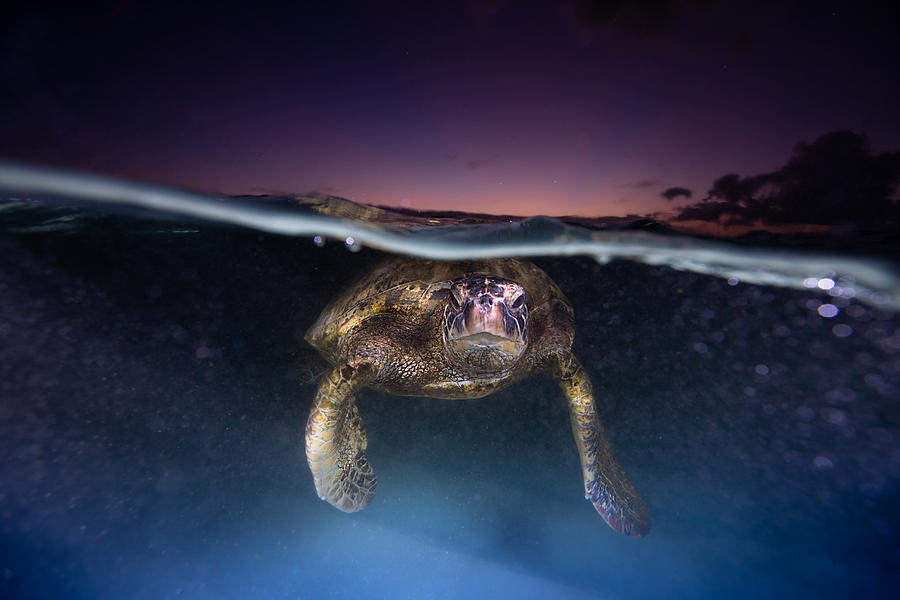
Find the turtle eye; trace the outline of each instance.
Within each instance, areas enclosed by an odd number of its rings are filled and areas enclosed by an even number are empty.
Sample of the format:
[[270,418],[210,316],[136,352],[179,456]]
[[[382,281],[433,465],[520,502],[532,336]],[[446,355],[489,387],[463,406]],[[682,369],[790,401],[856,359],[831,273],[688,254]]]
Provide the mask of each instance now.
[[521,293],[512,304],[510,308],[518,310],[523,307],[525,303],[525,293]]

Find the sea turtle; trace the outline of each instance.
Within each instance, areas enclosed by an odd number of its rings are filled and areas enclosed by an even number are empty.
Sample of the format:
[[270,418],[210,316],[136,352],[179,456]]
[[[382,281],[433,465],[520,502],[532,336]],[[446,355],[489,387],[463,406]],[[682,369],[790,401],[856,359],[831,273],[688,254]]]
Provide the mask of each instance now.
[[443,398],[479,398],[542,370],[553,374],[568,400],[571,423],[582,465],[586,496],[611,528],[626,535],[643,536],[649,532],[650,520],[648,510],[617,462],[597,416],[589,377],[571,350],[575,323],[571,304],[547,274],[531,263],[516,259],[458,262],[439,262],[403,257],[390,260],[342,292],[326,307],[305,337],[331,363],[332,369],[321,381],[306,427],[306,454],[319,496],[342,511],[351,512],[364,509],[376,494],[376,477],[366,457],[367,437],[354,398],[358,389],[368,387],[394,394]]

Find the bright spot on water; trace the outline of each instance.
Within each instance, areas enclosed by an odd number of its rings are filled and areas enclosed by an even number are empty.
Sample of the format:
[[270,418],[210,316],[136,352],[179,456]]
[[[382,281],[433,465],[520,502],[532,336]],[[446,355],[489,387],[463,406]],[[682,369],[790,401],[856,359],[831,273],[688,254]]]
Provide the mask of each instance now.
[[817,288],[824,290],[829,290],[835,286],[834,280],[830,278],[822,278],[817,281]]
[[345,240],[345,244],[348,249],[353,252],[357,252],[361,249],[361,245],[352,236],[348,236]]
[[319,235],[317,235],[313,237],[313,243],[318,247],[323,247],[325,242],[324,241],[323,237]]
[[836,316],[839,311],[838,307],[833,304],[823,304],[818,307],[817,311],[820,316],[827,318],[831,318]]
[[828,469],[833,468],[833,461],[825,456],[816,456],[813,461],[815,466],[820,469]]
[[849,325],[843,324],[836,324],[832,329],[833,334],[837,337],[842,338],[848,337],[852,334],[853,330]]
[[760,375],[768,375],[770,371],[769,367],[767,365],[763,364],[757,364],[755,368],[755,372]]

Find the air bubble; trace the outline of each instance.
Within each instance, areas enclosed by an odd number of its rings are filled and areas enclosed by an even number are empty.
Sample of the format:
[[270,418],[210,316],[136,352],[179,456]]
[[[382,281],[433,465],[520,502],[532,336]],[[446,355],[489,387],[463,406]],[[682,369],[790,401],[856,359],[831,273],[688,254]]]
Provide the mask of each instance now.
[[823,304],[817,308],[817,311],[820,316],[827,318],[833,318],[838,314],[839,310],[837,306],[833,304]]
[[345,240],[345,244],[348,250],[352,252],[357,252],[361,249],[361,245],[356,239],[351,236],[347,236]]

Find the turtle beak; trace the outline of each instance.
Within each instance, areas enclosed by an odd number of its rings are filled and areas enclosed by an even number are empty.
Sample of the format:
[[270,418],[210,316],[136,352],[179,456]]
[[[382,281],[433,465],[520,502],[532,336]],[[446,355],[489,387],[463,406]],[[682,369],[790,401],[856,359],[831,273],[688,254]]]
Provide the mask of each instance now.
[[528,315],[524,289],[514,281],[482,274],[473,274],[454,282],[450,289],[450,295],[444,313],[444,339],[450,352],[457,357],[466,357],[463,361],[471,366],[475,365],[488,366],[493,369],[506,362],[521,356],[527,344],[527,321]]
[[448,333],[449,341],[458,347],[465,346],[473,346],[500,351],[510,355],[517,355],[525,343],[524,328],[524,318],[516,318],[504,300],[487,294],[467,299],[453,320]]
[[488,294],[483,294],[476,300],[468,300],[463,311],[463,318],[458,322],[460,336],[472,335],[483,333],[491,334],[498,337],[510,339],[516,337],[516,328],[515,321],[511,316],[505,302],[500,299],[495,299]]

